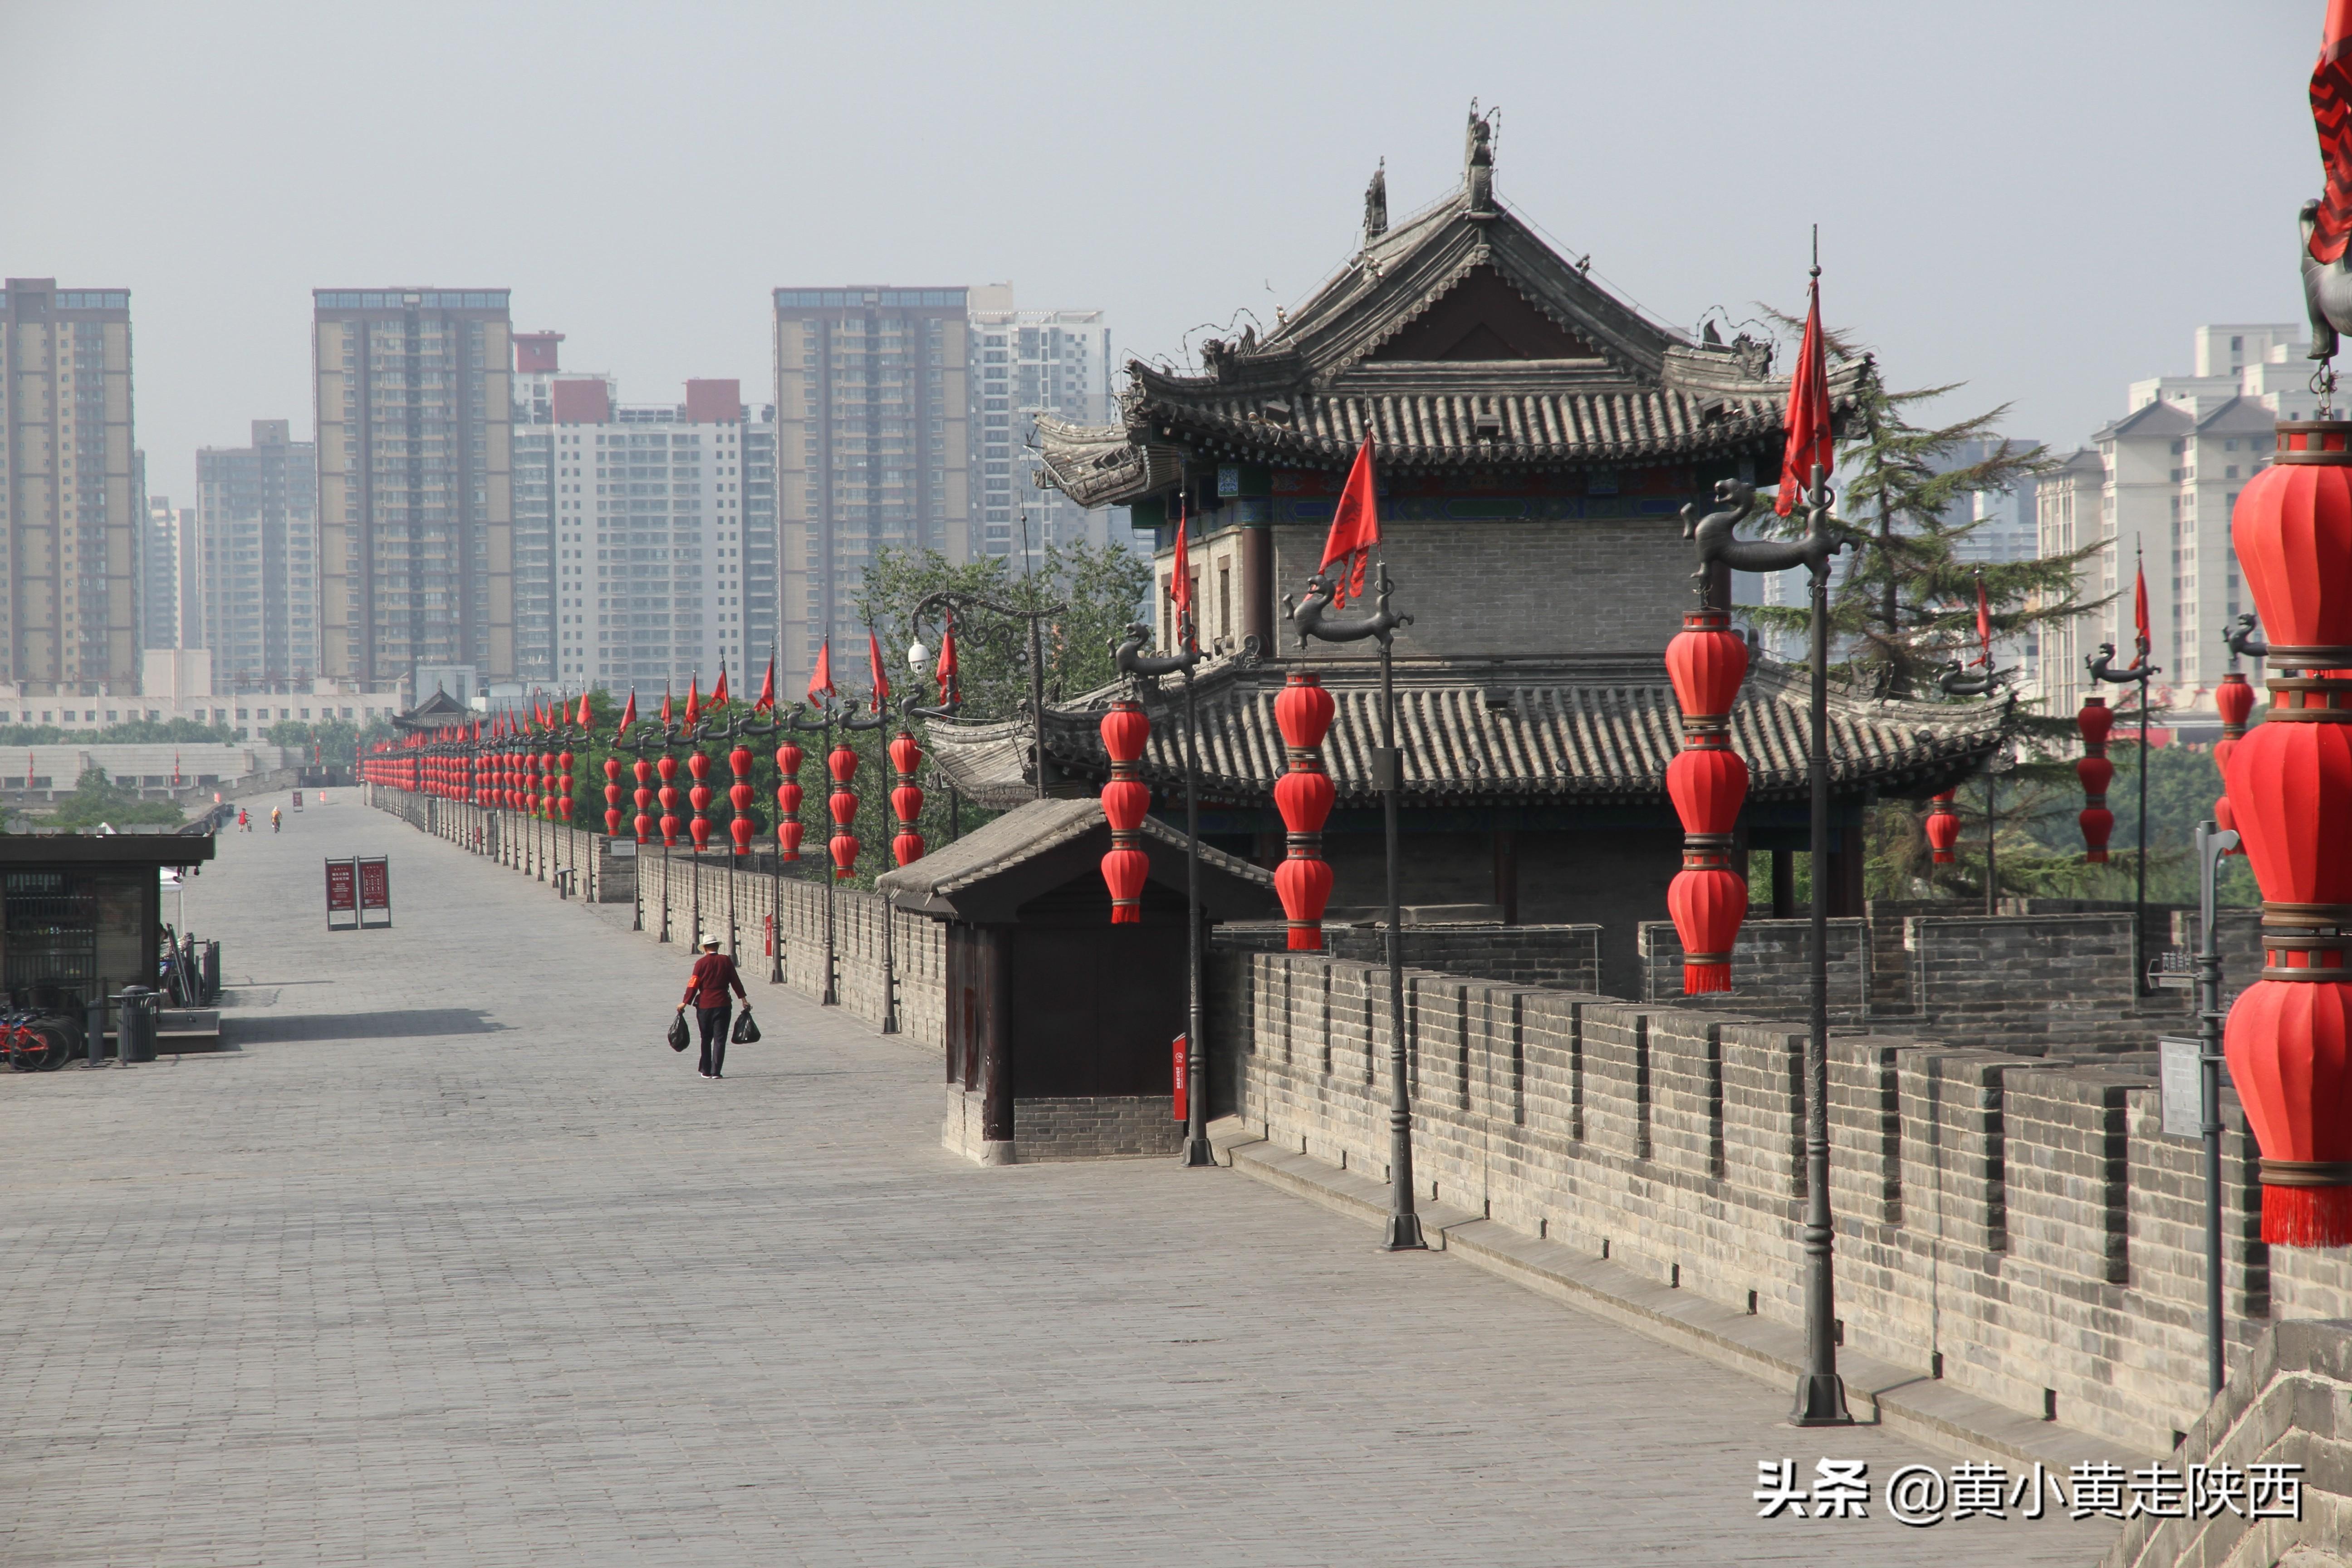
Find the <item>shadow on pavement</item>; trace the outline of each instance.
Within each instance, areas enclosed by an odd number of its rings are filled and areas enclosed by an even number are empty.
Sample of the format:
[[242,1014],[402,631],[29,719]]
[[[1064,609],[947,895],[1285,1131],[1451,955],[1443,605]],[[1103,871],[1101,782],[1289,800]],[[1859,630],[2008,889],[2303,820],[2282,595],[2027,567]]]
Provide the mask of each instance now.
[[223,1020],[223,1037],[240,1047],[264,1043],[389,1038],[419,1038],[499,1032],[508,1027],[475,1008],[445,1008],[358,1014],[238,1016]]

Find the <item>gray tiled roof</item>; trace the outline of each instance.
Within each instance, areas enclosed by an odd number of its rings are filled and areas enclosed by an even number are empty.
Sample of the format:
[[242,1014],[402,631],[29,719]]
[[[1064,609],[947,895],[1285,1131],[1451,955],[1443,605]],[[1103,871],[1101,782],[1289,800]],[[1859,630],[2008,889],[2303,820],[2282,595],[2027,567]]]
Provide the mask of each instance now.
[[[1665,767],[1682,743],[1681,720],[1662,666],[1622,661],[1518,659],[1488,661],[1399,660],[1399,731],[1407,801],[1420,805],[1663,802]],[[1832,785],[1845,794],[1867,785],[1908,795],[1943,787],[1973,771],[2006,736],[2011,709],[2006,701],[1922,702],[1872,700],[1832,687],[1830,707]],[[1199,698],[1202,730],[1200,766],[1204,799],[1264,805],[1286,761],[1272,704],[1285,679],[1280,665],[1244,668],[1229,661],[1204,673]],[[1759,658],[1733,712],[1733,744],[1751,766],[1751,799],[1797,799],[1807,790],[1807,688],[1802,670]],[[927,748],[957,787],[982,805],[1004,805],[1031,792],[1026,726],[1008,724],[932,723]],[[1357,665],[1316,661],[1337,711],[1323,753],[1341,805],[1373,802],[1370,753],[1380,739],[1379,689],[1370,658]],[[1060,769],[1089,780],[1108,775],[1097,726],[1115,688],[1047,710],[1047,752]],[[1142,771],[1149,781],[1163,788],[1182,779],[1181,704],[1158,698]]]
[[[875,881],[878,891],[904,899],[950,898],[1007,869],[1104,826],[1100,800],[1087,798],[1029,800],[953,841],[930,850],[912,864],[883,874]],[[1270,872],[1203,844],[1201,848],[1202,863],[1246,882],[1271,888]],[[1187,843],[1185,834],[1148,816],[1140,826],[1144,834],[1181,851]]]

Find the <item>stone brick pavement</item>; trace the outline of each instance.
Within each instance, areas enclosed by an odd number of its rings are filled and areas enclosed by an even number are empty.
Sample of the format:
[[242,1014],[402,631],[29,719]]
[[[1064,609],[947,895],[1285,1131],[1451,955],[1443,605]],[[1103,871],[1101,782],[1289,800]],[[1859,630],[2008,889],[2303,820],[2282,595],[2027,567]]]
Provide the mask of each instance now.
[[[940,1094],[929,1058],[753,981],[767,1041],[735,1051],[725,1083],[705,1083],[658,1042],[688,956],[625,931],[628,911],[584,909],[343,797],[268,834],[231,837],[187,897],[194,929],[225,936],[239,1050],[129,1068],[0,1079],[7,1338],[0,1356],[0,1557],[10,1563],[2084,1563],[2110,1538],[2099,1526],[1976,1520],[1914,1532],[1886,1521],[1756,1521],[1749,1498],[1759,1458],[1867,1458],[1875,1477],[1926,1455],[1874,1429],[1822,1437],[1778,1426],[1787,1397],[1434,1256],[1380,1256],[1358,1226],[1223,1172],[1184,1172],[1163,1161],[980,1170],[937,1147]],[[397,919],[392,931],[328,936],[320,928],[320,856],[389,851]]]

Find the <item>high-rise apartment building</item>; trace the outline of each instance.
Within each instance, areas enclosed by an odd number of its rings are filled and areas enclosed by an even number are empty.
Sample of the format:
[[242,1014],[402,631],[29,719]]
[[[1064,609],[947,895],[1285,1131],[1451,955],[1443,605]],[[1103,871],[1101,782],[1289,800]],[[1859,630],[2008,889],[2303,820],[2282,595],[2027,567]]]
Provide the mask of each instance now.
[[2043,553],[2095,543],[2102,547],[2078,568],[2077,595],[2084,602],[2109,601],[2047,638],[2040,689],[2049,711],[2073,712],[2091,689],[2082,661],[2103,642],[2116,645],[2119,664],[2129,664],[2134,644],[2133,588],[2136,567],[2144,568],[2148,587],[2156,701],[2193,726],[2218,723],[2210,691],[2231,662],[2221,635],[2251,603],[2243,593],[2230,540],[2230,519],[2240,490],[2270,459],[2278,419],[2312,417],[2317,399],[2310,388],[2305,329],[2294,323],[2234,323],[2200,327],[2195,336],[2196,375],[2141,380],[2127,390],[2128,412],[2040,481],[2037,510]]
[[135,691],[140,669],[140,562],[147,506],[134,449],[129,292],[119,289],[58,289],[54,279],[9,279],[0,295],[0,520],[9,543],[0,589],[0,680],[32,695],[100,686]]
[[845,647],[864,637],[854,605],[865,569],[879,548],[932,549],[959,563],[971,556],[971,487],[967,424],[974,400],[967,384],[971,352],[965,288],[776,289],[773,294],[777,478],[781,542],[782,668],[792,690],[805,679],[825,637]]
[[197,524],[202,646],[209,650],[216,691],[245,692],[309,682],[320,674],[318,471],[315,445],[293,440],[287,420],[255,420],[249,447],[202,449],[197,458],[199,500]]
[[418,666],[468,666],[484,679],[512,680],[518,672],[511,467],[511,347],[508,291],[423,289],[315,291],[314,355],[318,439],[321,674],[367,682],[412,681]]
[[515,332],[512,396],[512,462],[514,593],[516,637],[516,679],[526,683],[549,684],[555,680],[553,587],[554,574],[552,384],[558,374],[562,332]]
[[1021,310],[1014,308],[1013,286],[1000,283],[970,290],[970,429],[979,452],[974,555],[1012,558],[1017,569],[1025,550],[1029,567],[1036,566],[1047,546],[1077,542],[1131,544],[1126,509],[1082,510],[1058,490],[1036,486],[1033,434],[1035,418],[1044,414],[1073,424],[1102,426],[1112,422],[1114,409],[1111,335],[1103,311],[1093,310]]
[[751,693],[776,637],[775,410],[752,419],[735,380],[689,380],[683,405],[621,405],[605,378],[559,378],[550,386],[548,424],[553,530],[553,686],[568,691],[592,686],[656,697],[667,685],[683,693],[691,679],[709,690],[724,661],[735,691]]
[[158,651],[201,645],[199,634],[184,642],[184,624],[181,617],[183,541],[194,545],[195,510],[174,508],[167,496],[148,496],[148,510],[142,555],[142,647]]

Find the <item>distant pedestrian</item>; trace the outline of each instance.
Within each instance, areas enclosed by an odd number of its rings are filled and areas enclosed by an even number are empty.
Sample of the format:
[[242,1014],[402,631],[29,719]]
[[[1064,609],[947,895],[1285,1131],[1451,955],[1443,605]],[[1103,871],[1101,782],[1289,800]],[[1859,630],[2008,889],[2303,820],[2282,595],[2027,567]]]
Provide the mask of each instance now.
[[282,809],[278,807],[272,807],[270,815],[274,834],[280,831],[282,826]]
[[248,811],[240,807],[237,813],[237,825],[240,830],[250,833],[251,829],[251,824]]
[[733,960],[719,952],[720,940],[715,932],[705,932],[700,941],[701,955],[695,963],[679,1012],[690,1005],[697,1008],[701,1045],[698,1076],[713,1079],[723,1079],[723,1062],[732,1012],[729,991],[744,1001],[749,1014],[748,997]]

